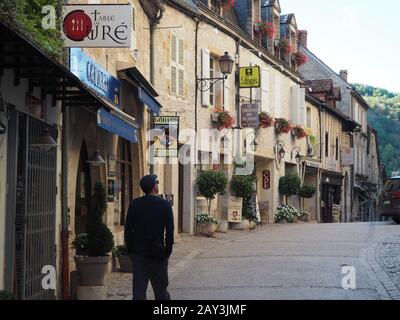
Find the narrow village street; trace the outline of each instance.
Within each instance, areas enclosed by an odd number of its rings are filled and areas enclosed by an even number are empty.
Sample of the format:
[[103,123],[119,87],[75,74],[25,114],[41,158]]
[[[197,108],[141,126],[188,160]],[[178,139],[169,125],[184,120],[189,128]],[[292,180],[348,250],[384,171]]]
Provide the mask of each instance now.
[[[400,241],[399,226],[391,222],[381,223],[331,224],[321,225],[315,224],[269,225],[255,231],[245,233],[232,231],[227,234],[217,234],[216,240],[198,237],[180,239],[170,262],[170,292],[173,300],[305,300],[375,300],[400,299]],[[131,274],[112,273],[107,277],[108,299],[131,299]],[[356,272],[356,290],[346,290],[342,289],[342,280],[345,275],[341,274],[343,266],[354,267]],[[148,298],[153,300],[153,293],[149,286]]]

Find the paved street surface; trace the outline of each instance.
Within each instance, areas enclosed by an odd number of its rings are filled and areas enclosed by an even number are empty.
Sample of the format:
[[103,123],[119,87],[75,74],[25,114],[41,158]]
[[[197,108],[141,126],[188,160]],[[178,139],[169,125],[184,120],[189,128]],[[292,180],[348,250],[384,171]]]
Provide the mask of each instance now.
[[[311,224],[269,225],[252,232],[237,232],[231,231],[227,234],[218,234],[216,239],[208,239],[200,237],[188,237],[179,239],[170,262],[170,292],[173,300],[213,300],[217,299],[228,300],[274,300],[278,299],[289,300],[339,299],[344,300],[353,299],[360,300],[391,299],[400,300],[400,226],[389,222],[384,223],[332,224],[321,225]],[[131,286],[132,276],[128,274],[113,273],[107,277],[108,299],[131,299]],[[356,290],[346,290],[342,289],[342,279],[345,275],[341,274],[343,266],[355,267],[356,273]],[[153,299],[152,291],[149,287],[148,298]]]

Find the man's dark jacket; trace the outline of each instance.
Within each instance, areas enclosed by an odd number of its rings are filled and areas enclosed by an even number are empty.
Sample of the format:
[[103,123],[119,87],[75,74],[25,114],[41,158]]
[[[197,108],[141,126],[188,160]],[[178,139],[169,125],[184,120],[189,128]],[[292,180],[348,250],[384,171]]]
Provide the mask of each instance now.
[[125,224],[125,243],[130,254],[138,255],[149,259],[160,260],[169,258],[172,252],[174,241],[174,221],[172,208],[169,202],[153,195],[146,195],[146,196],[133,200],[129,207]]

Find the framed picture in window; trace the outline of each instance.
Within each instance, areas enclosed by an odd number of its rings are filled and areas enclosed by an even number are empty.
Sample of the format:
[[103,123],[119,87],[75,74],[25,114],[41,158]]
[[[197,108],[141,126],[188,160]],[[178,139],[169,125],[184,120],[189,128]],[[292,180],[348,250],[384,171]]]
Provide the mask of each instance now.
[[117,159],[116,155],[112,154],[109,154],[108,157],[108,176],[110,177],[114,177],[116,176],[117,164]]

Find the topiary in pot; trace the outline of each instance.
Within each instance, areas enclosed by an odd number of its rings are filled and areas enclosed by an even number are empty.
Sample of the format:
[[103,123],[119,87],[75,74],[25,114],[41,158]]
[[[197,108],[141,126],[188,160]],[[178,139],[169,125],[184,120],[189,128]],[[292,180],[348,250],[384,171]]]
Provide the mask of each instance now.
[[299,194],[298,194],[301,198],[310,199],[315,195],[316,191],[316,187],[312,186],[309,186],[305,185],[306,186],[302,186],[299,191]]
[[[87,241],[86,248],[82,251],[87,254],[84,256],[76,256],[75,259],[80,277],[80,284],[83,286],[103,286],[104,278],[107,271],[107,267],[110,260],[109,254],[112,250],[114,246],[114,237],[112,233],[103,221],[103,216],[107,206],[105,189],[102,183],[98,182],[94,187],[93,208],[88,220],[87,231]],[[77,239],[74,244],[78,244]]]
[[226,188],[228,181],[227,177],[223,173],[212,171],[204,171],[200,173],[200,174],[197,180],[197,184],[199,192],[207,199],[208,207],[208,214],[211,214],[211,202],[217,194],[221,194],[225,193]]
[[256,215],[255,208],[252,204],[251,199],[255,190],[254,186],[255,178],[256,177],[252,176],[234,176],[232,180],[232,189],[237,197],[243,198],[243,216],[250,220],[256,220]]
[[279,179],[279,191],[281,195],[286,197],[286,205],[288,201],[288,197],[295,196],[293,195],[298,195],[300,189],[301,183],[301,181],[298,175],[290,173]]

